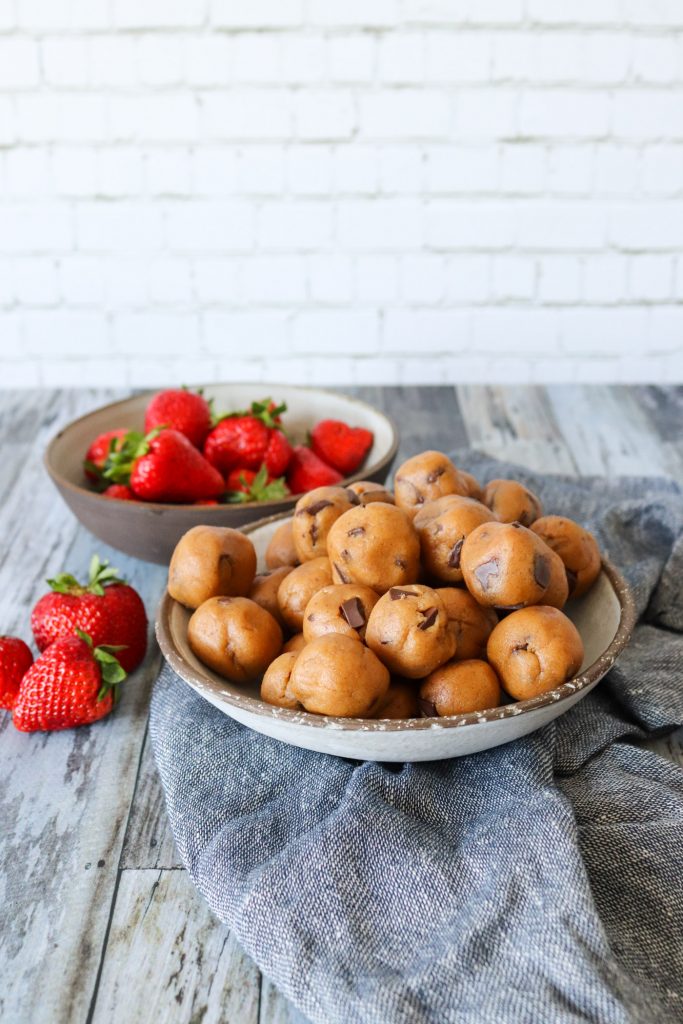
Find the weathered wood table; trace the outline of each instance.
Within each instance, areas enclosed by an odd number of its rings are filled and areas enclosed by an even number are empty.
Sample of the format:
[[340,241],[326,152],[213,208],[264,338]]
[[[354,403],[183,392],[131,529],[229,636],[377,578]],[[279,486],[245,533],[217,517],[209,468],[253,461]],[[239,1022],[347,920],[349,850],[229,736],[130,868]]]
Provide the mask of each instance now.
[[[169,829],[147,734],[148,702],[161,657],[153,643],[145,664],[128,682],[116,713],[96,726],[51,734],[20,735],[0,711],[0,1019],[8,1024],[155,1021],[242,1024],[282,1024],[304,1020],[260,973],[194,891],[180,863]],[[426,447],[447,450],[468,445],[537,470],[578,474],[669,474],[683,481],[683,388],[596,388],[564,386],[545,388],[442,387],[434,388],[361,388],[353,391],[393,415],[403,432],[399,460]],[[121,395],[108,391],[0,392],[0,631],[29,638],[29,611],[45,589],[45,579],[63,569],[83,574],[93,550],[110,559],[143,594],[151,619],[165,583],[165,569],[126,558],[93,539],[71,516],[44,472],[40,458],[48,438],[70,419]],[[683,763],[681,732],[655,744],[658,751]]]

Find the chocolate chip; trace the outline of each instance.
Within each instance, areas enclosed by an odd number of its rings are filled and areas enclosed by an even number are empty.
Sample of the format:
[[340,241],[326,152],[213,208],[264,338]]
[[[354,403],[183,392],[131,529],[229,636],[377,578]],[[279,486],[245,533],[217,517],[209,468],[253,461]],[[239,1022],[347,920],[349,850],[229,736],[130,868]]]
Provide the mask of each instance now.
[[361,499],[357,493],[348,487],[345,491],[347,495],[348,499],[352,505],[358,505],[361,503]]
[[340,567],[337,563],[334,563],[334,568],[338,576],[343,583],[347,583],[351,582],[350,578]]
[[345,619],[349,626],[355,629],[361,629],[365,624],[365,617],[363,607],[358,597],[354,597],[343,602],[340,606],[340,613]]
[[307,507],[302,511],[306,512],[309,516],[314,516],[324,509],[333,505],[331,501],[323,499]]
[[420,612],[424,617],[425,615],[424,621],[420,623],[418,627],[420,630],[425,631],[433,625],[438,616],[438,607],[433,606]]
[[578,575],[570,569],[566,568],[566,574],[568,586],[568,591],[570,597],[576,588],[578,581]]
[[534,578],[539,587],[546,589],[550,583],[551,575],[551,565],[548,557],[537,552],[534,557],[533,572]]
[[438,467],[438,468],[429,473],[426,478],[426,482],[431,484],[436,482],[439,477],[443,475],[445,471],[445,467]]
[[494,558],[476,567],[474,571],[474,575],[485,591],[489,589],[491,577],[497,577],[499,573],[499,563],[498,559]]
[[464,542],[464,538],[460,538],[455,544],[451,550],[448,560],[448,565],[450,568],[457,569],[460,567],[461,550]]
[[400,569],[405,570],[408,564],[400,557],[396,557],[394,560],[394,564]]
[[365,528],[361,526],[355,527],[348,531],[347,532],[347,536],[352,537],[360,536],[365,534]]
[[434,703],[418,697],[418,704],[422,717],[438,717],[438,713]]
[[518,521],[513,521],[510,525],[514,528],[518,529],[522,527],[522,523]]
[[342,549],[340,553],[341,558],[346,562],[350,561],[352,557],[350,552],[346,549]]
[[417,592],[395,588],[391,588],[389,591],[390,599],[394,601],[403,599],[407,597],[415,597],[419,596]]
[[512,649],[512,653],[519,651],[528,651],[528,642],[526,642],[522,644],[516,644]]
[[317,541],[319,533],[317,524],[315,520],[311,523],[310,532],[311,542],[314,547]]

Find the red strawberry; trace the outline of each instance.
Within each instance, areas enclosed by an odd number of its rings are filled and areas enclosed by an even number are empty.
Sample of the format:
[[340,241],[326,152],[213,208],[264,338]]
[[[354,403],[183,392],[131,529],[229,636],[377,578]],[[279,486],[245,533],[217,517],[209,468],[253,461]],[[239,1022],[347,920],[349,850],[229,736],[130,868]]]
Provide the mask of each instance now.
[[13,723],[20,731],[58,730],[92,723],[108,714],[114,706],[114,687],[126,677],[126,673],[113,653],[117,648],[94,647],[91,638],[80,630],[76,634],[58,639],[39,657],[23,678],[13,711]]
[[157,428],[144,437],[137,432],[130,432],[124,440],[121,450],[109,457],[104,472],[105,478],[115,482],[128,484],[136,497],[142,500],[175,503],[193,503],[199,500],[216,498],[224,491],[224,482],[220,473],[211,465],[183,434],[173,429]]
[[116,443],[122,439],[128,434],[128,429],[116,429],[98,435],[88,448],[84,460],[84,472],[87,479],[94,484],[100,482],[102,474],[108,455],[120,446]]
[[102,493],[103,497],[121,500],[135,501],[136,500],[135,496],[129,487],[123,484],[110,484]]
[[158,427],[165,426],[178,431],[186,436],[196,448],[201,448],[211,428],[212,416],[210,405],[204,398],[201,392],[197,393],[184,389],[173,389],[163,391],[153,397],[147,407],[143,432],[147,434]]
[[21,639],[8,636],[0,636],[0,708],[11,710],[14,705],[19,689],[22,678],[33,663],[33,657],[29,648]]
[[204,447],[204,455],[211,464],[225,476],[236,466],[257,470],[264,460],[270,439],[270,429],[257,417],[249,416],[231,417],[221,420],[208,435]]
[[373,443],[373,433],[365,428],[351,427],[342,421],[332,420],[323,420],[316,425],[311,434],[311,446],[318,456],[346,476],[359,467],[365,458]]
[[192,503],[193,505],[204,506],[217,506],[221,503],[214,499],[202,499]]
[[289,492],[283,477],[275,479],[268,474],[267,468],[264,463],[257,473],[253,470],[240,468],[233,470],[226,479],[227,495],[227,500],[232,503],[240,503],[254,501],[269,501],[278,500],[287,496]]
[[292,455],[292,447],[283,432],[277,429],[273,429],[270,433],[270,438],[264,456],[263,461],[266,467],[268,473],[271,478],[279,478],[286,472]]
[[91,636],[96,646],[113,645],[123,647],[118,658],[126,672],[132,672],[144,658],[147,641],[147,618],[144,605],[137,591],[118,578],[117,571],[94,555],[91,561],[88,585],[83,586],[70,574],[61,574],[48,582],[53,589],[37,602],[31,616],[31,625],[38,648],[42,651],[58,639],[73,635],[74,628],[80,628]]
[[334,485],[342,480],[341,474],[323,461],[310,449],[302,445],[294,447],[287,475],[287,483],[292,494],[298,494],[321,486]]

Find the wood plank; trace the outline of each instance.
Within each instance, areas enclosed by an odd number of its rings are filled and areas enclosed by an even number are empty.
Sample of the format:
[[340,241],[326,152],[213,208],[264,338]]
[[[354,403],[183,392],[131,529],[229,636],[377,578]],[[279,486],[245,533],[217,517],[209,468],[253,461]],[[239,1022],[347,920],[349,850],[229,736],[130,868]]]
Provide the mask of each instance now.
[[129,1024],[146,1024],[150,1021],[171,1021],[175,1024],[196,1023],[257,1024],[259,1013],[259,972],[224,926],[217,922],[184,871],[136,870],[121,873],[102,972],[93,1004],[92,1024],[107,1024],[119,1020]]
[[400,433],[400,447],[393,467],[399,466],[405,459],[426,449],[434,449],[447,452],[468,446],[468,437],[455,389],[450,386],[402,387],[344,389],[379,408],[394,420]]
[[120,866],[125,869],[148,868],[182,868],[182,862],[175,845],[166,810],[163,792],[154,760],[150,738],[146,735],[139,774],[126,831]]

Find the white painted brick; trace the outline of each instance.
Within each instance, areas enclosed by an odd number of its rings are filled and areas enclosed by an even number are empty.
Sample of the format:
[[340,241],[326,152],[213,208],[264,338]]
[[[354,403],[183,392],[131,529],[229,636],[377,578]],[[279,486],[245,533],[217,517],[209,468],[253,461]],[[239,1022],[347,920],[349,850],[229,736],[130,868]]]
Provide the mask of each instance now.
[[116,351],[136,356],[143,352],[148,356],[161,355],[184,355],[197,344],[199,337],[199,319],[197,315],[184,314],[175,312],[139,312],[116,315],[113,319],[113,343]]
[[68,209],[56,203],[39,202],[23,203],[15,202],[11,205],[0,206],[0,234],[3,250],[10,254],[19,252],[32,253],[39,253],[70,250],[73,244],[73,234],[71,220]]
[[150,206],[139,203],[115,202],[85,202],[78,205],[76,211],[76,226],[78,249],[103,252],[114,251],[136,253],[140,251],[153,251],[161,248],[163,236],[161,211]]
[[216,258],[196,260],[194,264],[194,283],[198,300],[202,303],[229,305],[241,301],[242,296],[241,285],[241,262],[234,259]]
[[458,137],[468,139],[493,139],[513,137],[517,134],[517,120],[518,98],[514,91],[498,88],[482,88],[463,90],[458,94],[456,102],[456,124]]
[[403,299],[409,303],[424,304],[438,304],[444,296],[445,284],[445,263],[443,257],[422,253],[418,255],[404,257],[401,262],[400,283],[400,292]]
[[612,25],[619,24],[622,20],[622,13],[620,9],[620,0],[574,0],[570,6],[563,0],[527,0],[527,14],[535,22],[541,24],[562,25],[574,25],[578,24],[593,25]]
[[565,31],[561,33],[538,33],[531,38],[531,59],[526,78],[530,81],[544,83],[575,82],[582,57],[584,46],[584,37],[580,34]]
[[259,212],[257,233],[259,244],[266,249],[272,249],[302,251],[314,251],[328,246],[332,233],[332,211],[327,203],[317,201],[283,202],[264,202]]
[[[191,154],[191,175],[194,193],[200,195],[219,195],[223,197],[237,191],[239,154],[233,146],[203,144]],[[281,158],[278,150],[272,151],[263,146],[263,153],[259,155],[257,167],[269,169]],[[245,187],[250,179],[247,174]],[[276,192],[279,186],[275,186]]]
[[106,320],[103,313],[58,310],[26,312],[24,319],[25,342],[27,354],[41,356],[54,354],[56,337],[60,339],[59,355],[64,357],[75,356],[88,356],[94,352],[106,350],[107,338]]
[[647,36],[640,35],[635,37],[633,41],[633,51],[632,70],[633,76],[638,82],[655,83],[681,82],[681,68],[680,39],[675,37]]
[[396,146],[383,146],[379,152],[379,179],[381,191],[385,193],[413,194],[422,192],[423,185],[425,158],[423,152],[416,147]]
[[613,99],[613,123],[612,130],[615,137],[627,139],[653,139],[672,140],[683,139],[683,89],[655,90],[634,89],[617,92]]
[[519,144],[510,143],[502,146],[500,150],[500,164],[501,188],[504,193],[521,194],[531,194],[543,192],[546,186],[546,148],[540,145],[523,143]]
[[[663,302],[672,298],[673,273],[674,269],[673,261],[670,256],[658,255],[640,255],[631,257],[629,261],[628,274],[629,285],[628,290],[630,299],[634,301],[655,302]],[[683,334],[680,341],[683,347]]]
[[200,26],[204,21],[206,10],[206,0],[145,0],[144,4],[136,0],[111,0],[114,23],[120,28],[151,28],[168,27],[175,28]]
[[16,22],[15,17],[14,0],[0,0],[0,28],[2,31],[6,31],[14,27]]
[[360,127],[363,135],[370,138],[428,138],[449,133],[450,107],[447,96],[442,92],[431,89],[418,90],[412,89],[395,89],[361,96],[359,100],[360,114]]
[[48,156],[45,149],[33,148],[18,148],[7,151],[5,162],[5,186],[8,194],[15,196],[35,196],[48,195],[52,190],[52,184]]
[[56,304],[59,298],[59,291],[55,260],[44,258],[27,257],[14,260],[12,264],[12,277],[14,285],[14,292],[17,302],[27,306],[48,306]]
[[488,201],[475,204],[463,202],[436,201],[429,204],[426,213],[426,225],[427,241],[430,246],[441,250],[488,249],[494,250],[509,247],[513,242],[515,234],[515,223],[512,206]]
[[581,263],[577,257],[567,256],[544,256],[539,262],[538,287],[538,295],[539,301],[545,304],[569,304],[579,302],[581,295]]
[[529,78],[532,59],[532,53],[533,35],[527,31],[495,32],[491,38],[491,76],[494,80],[520,82],[526,82]]
[[626,21],[638,25],[644,25],[656,27],[683,27],[683,11],[677,0],[624,0],[622,15]]
[[238,92],[205,94],[202,98],[202,123],[204,137],[222,139],[270,139],[289,137],[291,125],[291,114],[289,97],[280,90],[263,89],[253,90],[242,89]]
[[20,94],[15,98],[17,123],[20,127],[22,138],[28,141],[44,143],[52,140],[82,142],[103,140],[106,136],[106,112],[104,100],[101,96],[64,93],[59,95],[54,94]]
[[210,13],[213,24],[222,27],[240,29],[248,28],[261,29],[266,24],[269,28],[298,26],[302,21],[304,9],[303,0],[249,0],[249,4],[241,0],[211,0]]
[[88,50],[86,37],[60,37],[43,39],[41,48],[43,73],[46,82],[51,85],[62,86],[83,86],[89,83]]
[[583,274],[583,296],[585,301],[589,303],[616,303],[625,298],[627,293],[627,272],[628,262],[626,258],[618,255],[598,255],[585,259]]
[[[207,312],[203,319],[203,331],[206,348],[209,354],[228,355],[239,358],[248,354],[253,358],[267,357],[271,355],[277,356],[288,342],[289,330],[289,318],[287,312],[273,311],[261,311],[257,312]],[[240,379],[238,374],[231,368],[228,373],[229,377]]]
[[146,142],[179,142],[192,141],[197,134],[198,124],[198,108],[195,97],[182,93],[150,93],[143,97],[114,96],[109,99],[110,132],[113,140],[142,140]]
[[341,352],[349,354],[362,353],[377,350],[379,319],[376,312],[369,310],[355,311],[346,309],[301,311],[295,316],[292,331],[292,344],[294,353],[318,353],[336,355]]
[[138,82],[138,63],[134,38],[130,36],[109,34],[92,37],[89,41],[89,73],[92,84],[99,87],[132,87]]
[[309,7],[309,16],[313,23],[334,27],[348,25],[364,27],[390,27],[398,22],[399,12],[397,0],[373,0],[373,4],[369,4],[364,0],[347,0],[342,4],[331,3],[330,0],[310,0]]
[[7,145],[13,142],[17,136],[15,112],[12,104],[9,98],[0,96],[0,144]]
[[[90,358],[84,366],[81,359],[75,358],[62,361],[58,358],[43,358],[40,361],[41,386],[72,388],[81,387],[101,387],[105,385],[109,388],[132,386],[127,364],[123,360]],[[135,386],[142,386],[136,375]]]
[[55,148],[52,157],[52,169],[55,190],[59,195],[80,196],[94,196],[98,187],[98,168],[97,151],[90,147],[80,146],[71,146],[62,148]]
[[321,140],[343,140],[350,138],[355,126],[355,115],[351,94],[346,91],[319,91],[305,90],[297,96],[294,109],[295,133],[299,138]]
[[447,303],[458,305],[475,304],[485,302],[490,296],[490,257],[481,255],[464,255],[462,256],[449,256],[446,261],[445,299]]
[[[627,195],[637,193],[639,176],[639,152],[634,147],[599,144],[595,152],[593,188],[598,195]],[[683,161],[681,168],[683,174]]]
[[316,302],[320,302],[328,304],[341,303],[350,304],[353,297],[353,269],[352,262],[347,256],[333,255],[312,255],[307,258],[307,279],[309,284],[310,298]]
[[231,81],[233,57],[237,42],[235,38],[216,34],[194,36],[187,41],[186,50],[186,73],[188,83],[196,85],[226,85]]
[[255,83],[276,81],[279,76],[278,72],[280,52],[278,35],[271,33],[246,33],[235,36],[232,58],[232,78],[238,82]]
[[109,25],[109,0],[72,0],[68,3],[46,3],[42,0],[19,0],[17,7],[17,21],[20,27],[39,32],[66,29],[81,31],[103,28]]
[[[8,388],[15,387],[19,388],[38,387],[41,383],[41,362],[37,360],[27,360],[15,363],[10,362],[3,365],[3,387]],[[3,325],[3,339],[6,330],[8,345],[20,344],[19,340],[15,341],[5,318]]]
[[491,24],[516,24],[524,20],[524,7],[523,0],[467,0],[465,7],[468,22],[472,24],[486,25]]
[[19,37],[0,37],[0,89],[15,88],[24,88],[37,85],[39,81],[38,49],[36,43],[32,40]]
[[609,97],[602,92],[539,89],[522,93],[518,109],[518,126],[522,136],[538,138],[598,138],[606,135],[609,127],[610,109]]
[[137,257],[120,256],[106,260],[104,267],[107,300],[109,304],[116,309],[146,306],[148,302],[146,284],[147,260]]
[[567,309],[561,311],[561,340],[563,352],[577,356],[603,356],[627,354],[631,347],[640,345],[646,336],[649,313],[646,309],[632,307],[620,309]]
[[190,261],[179,259],[163,258],[150,260],[147,277],[149,296],[153,303],[164,305],[176,305],[190,302],[192,298],[192,282]]
[[146,35],[139,40],[135,64],[140,81],[154,85],[183,85],[186,62],[186,46],[184,37],[168,33],[162,33],[158,35]]
[[354,82],[366,82],[372,79],[374,70],[375,56],[375,38],[370,35],[343,35],[331,37],[328,42],[328,51],[329,73],[333,80],[341,83]]
[[419,203],[413,201],[399,199],[395,200],[379,199],[372,202],[362,201],[344,201],[339,204],[337,228],[339,242],[345,248],[351,250],[364,250],[407,249],[421,246],[423,232],[421,210]]
[[683,235],[683,203],[677,202],[667,203],[643,203],[611,207],[609,222],[609,239],[612,244],[627,250],[642,250],[679,249]]
[[74,255],[70,255],[60,260],[59,271],[59,286],[61,294],[65,302],[76,306],[87,305],[98,305],[103,302],[105,295],[105,267],[102,261],[95,257],[86,257]]
[[[14,291],[11,273],[12,262],[7,258],[0,258],[0,306],[9,306],[13,304],[14,300]],[[0,318],[0,325],[2,320]]]
[[200,386],[212,381],[228,379],[232,374],[224,372],[219,373],[215,359],[207,358],[199,358],[195,355],[190,363],[185,357],[161,361],[159,358],[150,360],[131,359],[130,376],[136,386],[156,388],[165,386],[176,387],[193,385]]
[[486,83],[490,80],[492,61],[492,48],[489,33],[460,31],[456,32],[427,32],[425,39],[424,79],[428,82],[477,82]]
[[580,146],[553,146],[549,149],[548,160],[548,190],[552,193],[562,195],[589,195],[592,189],[593,165],[593,152],[591,147],[584,145]]
[[247,202],[216,202],[196,200],[183,203],[168,204],[166,215],[166,228],[168,244],[172,251],[189,252],[224,252],[248,250],[252,247],[254,238],[254,211]]
[[[683,337],[683,307],[661,306],[650,311],[648,344],[647,348],[649,352],[667,354],[675,354],[680,358],[683,353],[681,341]],[[680,380],[680,377],[663,378],[667,384],[676,380]]]
[[427,149],[426,168],[427,191],[439,194],[481,192],[494,192],[498,189],[500,161],[495,149],[489,146],[476,147],[444,145]]
[[542,355],[558,350],[560,343],[560,312],[549,309],[538,309],[528,310],[512,307],[502,307],[494,309],[479,309],[472,320],[473,346],[477,352],[494,354],[498,353],[507,354],[511,348],[515,351],[523,345],[526,353],[538,353]]
[[517,224],[516,239],[517,245],[523,249],[550,250],[586,250],[599,249],[604,245],[607,235],[607,216],[603,205],[599,203],[584,202],[562,203],[558,201],[551,203],[545,201],[520,205],[515,212]]
[[307,84],[320,82],[326,77],[328,60],[327,49],[327,42],[324,36],[319,34],[300,34],[285,34],[281,37],[280,44],[281,75],[284,81],[294,83],[303,83]]
[[533,299],[535,287],[535,264],[534,259],[511,256],[495,255],[492,260],[492,291],[495,302]]
[[333,159],[331,151],[327,147],[318,145],[308,146],[297,145],[289,148],[287,155],[287,181],[291,192],[298,194],[328,194],[332,193],[333,167]]
[[366,194],[373,193],[379,188],[379,170],[376,152],[372,147],[354,143],[350,145],[342,145],[335,148],[333,159],[333,168],[335,189],[342,194],[352,194],[357,193]]
[[192,170],[190,152],[186,149],[170,148],[165,146],[157,149],[150,149],[145,155],[144,163],[145,167],[144,171],[147,190],[155,195],[182,196],[191,192]]
[[423,36],[419,33],[396,32],[382,36],[378,45],[378,71],[380,81],[384,83],[396,83],[407,84],[418,83],[423,80],[425,72],[425,49]]
[[648,146],[644,151],[642,157],[642,187],[645,192],[656,195],[674,195],[683,193],[683,145],[666,145]]
[[249,148],[242,147],[239,153],[238,170],[238,178],[240,190],[248,194],[269,195],[280,194],[284,188],[285,174],[285,161],[284,154],[280,148],[265,146]]
[[634,38],[630,35],[600,32],[581,35],[581,56],[578,73],[573,80],[578,78],[589,83],[618,84],[627,80],[631,67]]
[[303,303],[306,299],[306,277],[304,259],[298,256],[280,256],[270,257],[262,256],[245,262],[242,269],[242,293],[246,302],[261,305],[279,305],[293,303]]
[[573,383],[575,376],[575,364],[569,359],[552,357],[547,359],[541,358],[534,358],[530,363],[531,381],[535,384],[564,384]]
[[143,161],[140,151],[126,146],[102,150],[99,155],[99,170],[98,181],[100,194],[109,197],[117,197],[138,196],[142,189],[143,173]]
[[373,255],[371,256],[359,256],[355,263],[355,290],[358,299],[363,302],[381,303],[393,301],[398,296],[398,263],[394,257]]
[[420,310],[390,311],[385,315],[383,349],[387,352],[441,352],[448,353],[465,349],[468,345],[470,325],[469,314],[460,310],[444,310],[422,309]]

